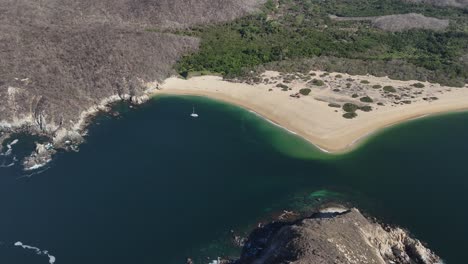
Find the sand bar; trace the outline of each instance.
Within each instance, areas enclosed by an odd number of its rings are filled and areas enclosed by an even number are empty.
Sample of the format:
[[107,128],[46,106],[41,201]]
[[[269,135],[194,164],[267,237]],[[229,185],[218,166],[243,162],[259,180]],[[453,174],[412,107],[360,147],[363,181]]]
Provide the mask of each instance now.
[[[254,83],[224,81],[220,76],[204,76],[194,77],[187,80],[176,77],[172,77],[165,80],[154,94],[187,95],[203,96],[234,104],[253,111],[304,138],[323,150],[328,152],[337,153],[346,152],[367,136],[381,129],[403,121],[433,114],[464,110],[468,110],[468,89],[447,87],[423,82],[425,88],[415,88],[410,86],[418,81],[402,81],[392,80],[386,77],[364,76],[352,76],[340,73],[327,73],[317,71],[309,73],[314,77],[302,75],[291,81],[291,75],[287,75],[276,72],[265,72],[262,76],[262,81]],[[347,119],[342,116],[345,112],[340,108],[330,107],[329,103],[342,104],[349,102],[362,106],[367,105],[372,106],[373,110],[369,112],[357,110],[358,116],[353,119]],[[377,83],[382,86],[391,86],[397,89],[397,93],[388,93],[374,87]],[[291,97],[301,89],[308,87],[312,90],[310,94],[299,98]],[[315,86],[311,84],[310,78],[324,80],[324,86]],[[372,103],[363,103],[359,99],[364,96],[369,96],[374,99]],[[287,90],[279,88],[277,84],[284,84],[289,86]],[[284,83],[285,78],[290,80]],[[364,79],[366,84],[362,84]]]

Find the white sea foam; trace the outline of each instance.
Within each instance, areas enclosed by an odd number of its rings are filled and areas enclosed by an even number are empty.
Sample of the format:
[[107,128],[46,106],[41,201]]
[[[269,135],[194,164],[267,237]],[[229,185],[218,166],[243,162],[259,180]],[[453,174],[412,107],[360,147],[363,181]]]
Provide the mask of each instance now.
[[10,149],[13,145],[14,145],[18,143],[19,141],[20,140],[16,139],[14,140],[10,143],[8,145]]
[[7,147],[9,147],[5,153],[0,153],[0,156],[7,156],[11,155],[12,151],[12,148],[7,145]]
[[11,167],[15,165],[15,162],[11,162],[10,164],[6,164],[4,163],[0,165],[0,168],[6,168]]
[[37,247],[31,246],[24,244],[20,241],[14,243],[14,246],[21,247],[24,249],[33,250],[38,255],[46,255],[49,259],[49,264],[54,264],[56,260],[55,256],[51,255],[47,250],[41,250],[41,249]]
[[27,171],[31,171],[36,170],[45,166],[50,162],[51,162],[51,159],[49,159],[44,162],[45,163],[36,164],[30,167],[25,168],[24,170]]

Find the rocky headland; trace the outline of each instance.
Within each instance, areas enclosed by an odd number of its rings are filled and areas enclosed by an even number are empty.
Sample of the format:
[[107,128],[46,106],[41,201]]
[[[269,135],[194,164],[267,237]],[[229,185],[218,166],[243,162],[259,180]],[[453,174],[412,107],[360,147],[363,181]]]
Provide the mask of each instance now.
[[410,235],[408,231],[398,227],[387,226],[365,216],[356,208],[349,209],[341,206],[334,206],[320,210],[308,217],[291,222],[274,222],[257,229],[252,232],[245,244],[240,258],[232,263],[239,264],[259,264],[263,263],[274,264],[293,263],[297,264],[320,263],[348,264],[353,263],[359,264],[374,263],[378,264],[393,263],[400,263],[404,264],[421,263],[428,264],[443,263],[441,259],[420,241]]

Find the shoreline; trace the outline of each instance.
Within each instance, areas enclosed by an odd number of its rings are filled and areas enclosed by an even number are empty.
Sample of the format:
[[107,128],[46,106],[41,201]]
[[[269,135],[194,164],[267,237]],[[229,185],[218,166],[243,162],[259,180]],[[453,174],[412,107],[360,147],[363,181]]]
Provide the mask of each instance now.
[[[308,96],[297,99],[288,97],[289,93],[277,91],[271,92],[273,85],[237,83],[226,81],[217,76],[200,76],[185,80],[172,77],[163,82],[159,90],[153,91],[152,96],[165,95],[184,95],[205,97],[241,107],[259,116],[269,122],[291,133],[299,136],[309,142],[323,152],[331,154],[344,154],[353,150],[372,136],[390,127],[409,121],[430,116],[455,112],[468,111],[468,88],[453,88],[453,91],[439,95],[440,99],[432,102],[423,102],[411,105],[404,105],[393,107],[380,107],[368,113],[358,113],[364,116],[349,120],[345,119],[339,113],[333,117],[329,114],[331,109],[326,103]],[[304,111],[310,115],[301,116],[297,117],[298,111]],[[389,80],[395,82],[404,82],[411,83],[416,81],[401,81]],[[281,108],[284,112],[277,114],[277,108]],[[307,99],[306,104],[295,103]],[[297,85],[296,90],[303,86]],[[278,93],[283,93],[279,99]],[[258,96],[263,92],[262,98]],[[326,116],[320,115],[327,112]],[[385,77],[373,77],[383,79]],[[275,75],[278,73],[269,73]]]

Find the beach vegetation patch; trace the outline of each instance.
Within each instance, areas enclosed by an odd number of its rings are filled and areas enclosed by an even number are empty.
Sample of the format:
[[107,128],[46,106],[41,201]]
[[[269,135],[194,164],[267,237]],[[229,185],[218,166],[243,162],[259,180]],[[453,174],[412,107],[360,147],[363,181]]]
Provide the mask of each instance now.
[[394,93],[396,92],[396,89],[392,86],[384,86],[383,89],[385,92]]
[[417,88],[423,88],[426,86],[422,83],[415,83],[411,85],[414,87]]
[[284,84],[280,83],[281,84],[277,84],[276,87],[284,89],[288,89],[290,87]]
[[300,89],[299,93],[306,96],[310,94],[311,90],[312,89],[306,88],[302,88],[304,89]]
[[349,112],[342,115],[342,116],[347,119],[352,119],[358,116],[357,113],[353,112]]
[[380,89],[383,87],[380,85],[373,85],[372,88],[376,89]]
[[363,107],[359,107],[359,110],[366,112],[369,112],[373,110],[374,109],[370,106],[361,106]]
[[351,113],[354,112],[360,108],[356,105],[352,103],[345,103],[342,108],[345,112]]
[[319,86],[323,86],[324,84],[324,82],[322,80],[314,79],[310,82],[312,85]]
[[373,99],[368,96],[367,96],[360,98],[361,103],[362,102],[371,103],[373,102]]

